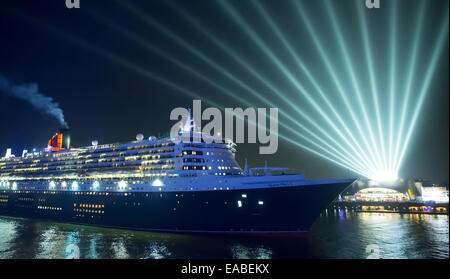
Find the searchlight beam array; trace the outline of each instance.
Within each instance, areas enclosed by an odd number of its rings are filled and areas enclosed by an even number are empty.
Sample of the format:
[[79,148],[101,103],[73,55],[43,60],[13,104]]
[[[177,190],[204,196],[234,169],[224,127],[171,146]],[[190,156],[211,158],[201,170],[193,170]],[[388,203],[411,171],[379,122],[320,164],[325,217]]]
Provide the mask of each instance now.
[[[389,1],[384,8],[389,9],[386,40],[389,47],[386,56],[388,61],[381,67],[375,61],[372,33],[374,28],[368,19],[370,13],[375,13],[377,9],[366,9],[363,1],[354,1],[355,7],[350,11],[359,25],[359,41],[364,59],[357,59],[352,52],[355,43],[346,37],[343,13],[338,11],[336,2],[329,0],[317,3],[323,11],[327,19],[314,20],[305,2],[296,0],[288,3],[296,15],[291,22],[306,32],[308,39],[314,45],[321,69],[321,75],[316,74],[303,55],[295,36],[282,28],[263,1],[249,0],[250,12],[260,18],[264,24],[265,37],[260,35],[261,30],[248,22],[246,15],[230,1],[216,1],[218,11],[228,18],[240,35],[263,54],[261,58],[271,63],[289,85],[296,91],[289,94],[269,78],[229,44],[221,40],[217,34],[197,17],[187,11],[179,3],[167,2],[167,6],[192,28],[216,47],[223,54],[258,82],[268,92],[259,92],[238,71],[228,69],[207,51],[183,38],[180,34],[161,23],[146,12],[130,2],[115,0],[114,2],[150,28],[165,36],[178,47],[207,66],[205,70],[193,66],[179,59],[140,34],[128,29],[96,11],[85,11],[93,18],[154,54],[168,61],[179,70],[184,71],[241,104],[250,105],[256,100],[270,107],[279,107],[281,117],[279,125],[285,129],[279,135],[281,139],[362,176],[380,179],[382,175],[390,179],[396,178],[401,167],[439,63],[439,59],[447,45],[449,16],[448,5],[438,33],[434,37],[431,51],[424,51],[424,25],[434,19],[426,15],[429,2],[425,0],[414,6],[418,14],[413,20],[409,51],[401,51],[399,44],[400,25],[398,1]],[[164,85],[172,90],[222,108],[213,98],[204,98],[179,82],[153,72],[139,65],[72,34],[65,32],[42,21],[13,11],[53,33],[86,50],[97,54],[110,61]],[[210,76],[211,69],[248,94],[242,94]],[[325,41],[316,25],[325,21],[333,34]],[[339,64],[333,58],[337,54],[326,48],[331,39],[344,63]],[[400,66],[399,59],[407,55],[408,65],[405,71],[399,71]],[[327,78],[334,86],[333,90],[326,89],[322,83]],[[387,91],[389,96],[384,101],[382,91],[384,83],[388,84]],[[300,99],[305,100],[314,113],[306,110]],[[420,55],[426,56],[425,65],[418,64]],[[295,72],[287,63],[293,61],[296,66]],[[368,77],[367,87],[363,82],[365,73]],[[425,76],[421,75],[419,69],[425,69]],[[286,53],[279,53],[280,46]],[[273,40],[266,40],[268,34]],[[387,74],[387,81],[382,77]]]

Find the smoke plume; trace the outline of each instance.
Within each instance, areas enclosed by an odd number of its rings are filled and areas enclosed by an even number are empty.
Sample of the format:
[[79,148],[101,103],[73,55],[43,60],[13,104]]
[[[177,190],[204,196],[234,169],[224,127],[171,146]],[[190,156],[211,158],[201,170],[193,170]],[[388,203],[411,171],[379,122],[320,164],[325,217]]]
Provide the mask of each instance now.
[[14,84],[7,79],[7,78],[0,74],[0,92],[17,98],[25,101],[29,103],[34,107],[43,113],[48,114],[56,118],[62,127],[68,128],[68,125],[64,118],[64,115],[62,110],[56,102],[50,97],[46,96],[39,92],[38,88],[38,84],[34,83],[24,84]]

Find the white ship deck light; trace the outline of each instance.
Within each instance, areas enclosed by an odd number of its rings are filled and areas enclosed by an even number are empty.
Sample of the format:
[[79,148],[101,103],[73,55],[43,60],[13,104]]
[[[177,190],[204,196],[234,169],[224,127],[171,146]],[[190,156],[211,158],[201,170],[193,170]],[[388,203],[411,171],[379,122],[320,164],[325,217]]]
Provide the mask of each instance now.
[[12,187],[13,190],[16,190],[17,188],[17,183],[15,182],[13,182]]
[[72,190],[77,190],[78,188],[78,183],[79,182],[75,181],[72,183]]
[[55,188],[55,184],[56,185],[54,181],[52,181],[49,183],[49,187],[51,188]]
[[98,188],[100,184],[99,185],[99,181],[94,181],[93,184],[94,189],[97,189]]
[[262,201],[258,201],[258,205],[263,205],[265,203]]
[[247,195],[245,194],[240,195],[243,197],[241,198],[247,198]]
[[67,182],[65,181],[62,182],[62,186],[63,188],[67,187]]
[[242,207],[242,203],[241,200],[238,200],[237,205],[238,203],[238,207]]
[[127,185],[127,182],[122,180],[119,182],[119,190],[124,190]]
[[159,179],[157,179],[153,181],[152,186],[159,187],[164,186],[163,182]]

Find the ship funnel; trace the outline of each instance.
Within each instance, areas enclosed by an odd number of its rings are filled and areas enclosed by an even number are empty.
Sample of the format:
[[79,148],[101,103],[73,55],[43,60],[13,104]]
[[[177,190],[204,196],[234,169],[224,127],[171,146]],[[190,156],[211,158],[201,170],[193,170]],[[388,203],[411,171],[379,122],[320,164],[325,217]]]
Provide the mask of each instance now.
[[51,151],[55,152],[59,151],[63,149],[70,149],[70,144],[71,138],[69,129],[65,128],[61,128],[48,142],[48,150]]
[[62,146],[60,146],[64,149],[70,149],[71,137],[70,130],[66,128],[62,128],[59,130],[59,134],[62,134]]

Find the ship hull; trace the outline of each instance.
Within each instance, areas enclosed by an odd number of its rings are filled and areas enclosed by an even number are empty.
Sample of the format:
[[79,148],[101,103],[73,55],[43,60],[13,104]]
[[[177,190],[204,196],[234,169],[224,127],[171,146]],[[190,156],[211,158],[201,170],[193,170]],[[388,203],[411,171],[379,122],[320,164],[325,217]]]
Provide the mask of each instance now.
[[109,227],[155,231],[197,233],[268,233],[307,232],[320,213],[351,183],[346,182],[283,187],[206,191],[152,192],[119,193],[113,192],[12,191],[8,190],[0,191],[0,215],[51,220],[55,221]]

